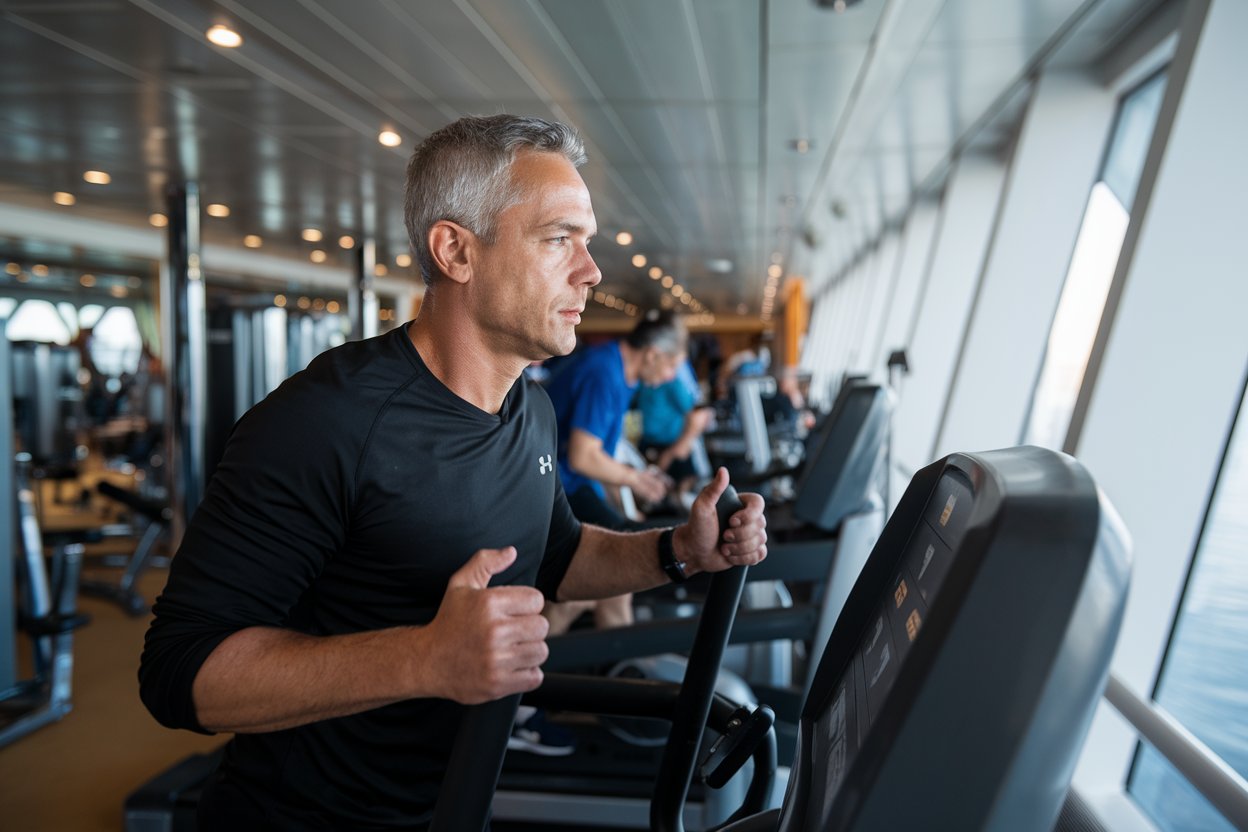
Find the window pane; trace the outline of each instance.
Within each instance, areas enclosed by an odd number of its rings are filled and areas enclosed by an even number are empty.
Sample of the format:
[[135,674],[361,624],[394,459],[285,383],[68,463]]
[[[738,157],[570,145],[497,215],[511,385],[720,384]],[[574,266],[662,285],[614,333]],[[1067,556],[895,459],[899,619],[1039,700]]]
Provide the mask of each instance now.
[[1100,178],[1092,189],[1060,297],[1023,434],[1023,442],[1062,450],[1110,289],[1130,217],[1130,211],[1159,109],[1166,78],[1162,72],[1123,98]]
[[1159,73],[1140,86],[1124,99],[1114,130],[1109,152],[1105,161],[1102,177],[1129,213],[1132,209],[1136,192],[1164,92],[1166,77],[1164,73]]
[[133,312],[127,307],[118,306],[109,308],[92,329],[89,349],[93,363],[102,374],[115,377],[125,373],[135,373],[140,359],[142,341]]
[[1092,191],[1053,323],[1023,442],[1060,450],[1063,445],[1099,324],[1129,221],[1129,214],[1104,182],[1097,182]]
[[7,328],[7,335],[10,341],[20,341],[24,340],[54,343],[67,346],[71,340],[70,331],[52,303],[45,300],[27,300],[20,304],[9,321]]
[[[1248,640],[1243,639],[1248,629],[1248,409],[1242,404],[1197,550],[1192,571],[1160,678],[1155,700],[1241,775],[1248,776]],[[1151,748],[1142,750],[1129,783],[1132,794],[1163,830],[1232,830],[1231,826]]]

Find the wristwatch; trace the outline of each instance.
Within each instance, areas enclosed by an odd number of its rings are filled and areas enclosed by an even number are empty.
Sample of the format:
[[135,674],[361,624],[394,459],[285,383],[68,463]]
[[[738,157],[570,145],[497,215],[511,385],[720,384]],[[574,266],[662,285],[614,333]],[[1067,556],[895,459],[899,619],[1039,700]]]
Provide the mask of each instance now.
[[674,528],[668,528],[661,533],[658,539],[658,551],[660,565],[665,573],[673,583],[682,583],[688,579],[685,569],[686,565],[676,557],[673,546]]

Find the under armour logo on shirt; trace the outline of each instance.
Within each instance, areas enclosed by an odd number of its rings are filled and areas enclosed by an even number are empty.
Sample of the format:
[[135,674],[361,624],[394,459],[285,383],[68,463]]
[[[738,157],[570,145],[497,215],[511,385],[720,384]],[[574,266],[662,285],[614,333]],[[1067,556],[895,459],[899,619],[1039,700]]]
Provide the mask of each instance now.
[[552,456],[548,454],[544,456],[539,456],[539,473],[543,475],[553,470]]

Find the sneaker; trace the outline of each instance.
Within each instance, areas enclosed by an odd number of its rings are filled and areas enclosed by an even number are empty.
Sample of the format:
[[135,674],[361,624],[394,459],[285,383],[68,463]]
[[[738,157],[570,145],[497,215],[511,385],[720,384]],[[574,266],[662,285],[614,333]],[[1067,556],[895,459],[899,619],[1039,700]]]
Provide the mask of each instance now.
[[575,749],[575,736],[571,730],[548,721],[544,710],[522,706],[518,712],[507,746],[509,750],[517,750],[547,756],[566,756],[572,754]]

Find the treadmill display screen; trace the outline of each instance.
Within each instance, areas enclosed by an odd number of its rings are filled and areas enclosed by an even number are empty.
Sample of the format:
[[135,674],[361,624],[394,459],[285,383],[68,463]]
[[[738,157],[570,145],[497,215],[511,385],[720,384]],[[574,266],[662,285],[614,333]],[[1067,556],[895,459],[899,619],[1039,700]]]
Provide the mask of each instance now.
[[[829,706],[814,725],[831,750],[825,760],[816,761],[814,783],[825,783],[828,795],[836,792],[882,707],[902,664],[920,630],[963,537],[972,506],[972,489],[963,474],[949,469],[938,482],[904,549],[892,578],[860,638],[856,651],[835,687]],[[833,801],[824,804],[831,810]]]

